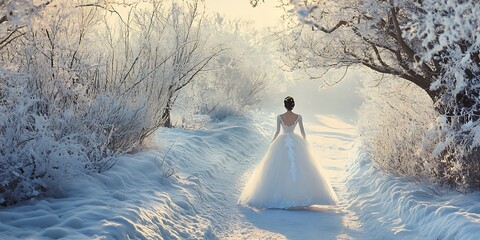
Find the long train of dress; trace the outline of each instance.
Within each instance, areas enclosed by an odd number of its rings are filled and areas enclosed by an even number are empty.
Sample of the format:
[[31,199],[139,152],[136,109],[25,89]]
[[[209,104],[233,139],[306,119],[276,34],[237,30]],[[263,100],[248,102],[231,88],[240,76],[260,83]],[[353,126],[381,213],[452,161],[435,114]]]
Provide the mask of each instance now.
[[295,127],[299,121],[302,132],[303,126],[300,114],[297,121],[290,126],[285,125],[278,115],[277,122],[282,126],[283,132],[273,141],[264,157],[254,170],[237,203],[251,206],[257,208],[278,208],[285,209],[295,207],[301,207],[315,205],[336,205],[337,199],[333,190],[322,174],[321,167],[314,157],[306,141],[300,136],[294,133]]

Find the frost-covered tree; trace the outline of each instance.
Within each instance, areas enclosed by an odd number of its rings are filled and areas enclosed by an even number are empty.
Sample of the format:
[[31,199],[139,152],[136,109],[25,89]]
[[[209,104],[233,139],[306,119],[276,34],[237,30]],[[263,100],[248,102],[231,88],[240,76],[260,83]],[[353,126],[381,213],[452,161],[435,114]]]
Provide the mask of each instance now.
[[[439,116],[437,124],[442,135],[433,153],[444,160],[447,170],[452,168],[449,162],[459,160],[465,165],[465,177],[471,179],[473,185],[479,186],[480,177],[471,173],[480,170],[478,160],[478,148],[480,144],[479,100],[480,88],[479,77],[480,71],[479,42],[480,2],[473,0],[452,1],[448,0],[343,0],[336,1],[315,0],[280,0],[280,5],[287,9],[286,14],[302,23],[289,30],[283,49],[287,54],[286,63],[292,69],[327,68],[336,68],[362,65],[377,72],[393,76],[399,81],[408,81],[423,90],[431,99]],[[252,0],[254,7],[261,0]],[[443,173],[437,172],[442,178]]]
[[237,20],[235,21],[230,21],[219,15],[212,18],[216,21],[211,21],[207,24],[209,32],[216,43],[225,46],[226,50],[213,60],[214,63],[207,75],[205,80],[193,84],[189,94],[184,95],[189,98],[188,104],[195,104],[193,110],[195,114],[206,114],[220,119],[230,114],[238,113],[248,107],[255,107],[262,99],[265,89],[277,76],[273,76],[279,72],[269,53],[268,47],[260,43],[260,39],[264,37],[258,32],[251,30],[251,23]]
[[409,13],[412,19],[410,23],[405,24],[406,38],[419,44],[415,48],[420,58],[419,63],[432,66],[435,71],[430,88],[432,92],[436,90],[435,106],[440,116],[437,120],[441,137],[433,151],[434,155],[444,159],[443,163],[433,172],[439,176],[447,176],[449,181],[459,185],[464,188],[480,188],[480,83],[480,2],[472,0],[464,1],[450,1],[446,0],[436,1],[429,0],[421,4],[421,11]]
[[[289,54],[290,65],[294,68],[323,67],[342,67],[360,64],[379,72],[398,76],[411,82],[423,89],[434,101],[438,100],[446,90],[436,84],[430,88],[431,84],[438,81],[445,76],[447,70],[456,63],[447,56],[453,55],[455,49],[459,49],[462,56],[471,56],[473,62],[478,52],[475,53],[477,25],[478,17],[476,11],[480,5],[475,1],[418,1],[396,0],[381,1],[377,0],[355,1],[291,1],[294,10],[289,13],[294,15],[307,25],[293,30],[289,33],[296,39],[286,49]],[[473,73],[475,66],[465,66],[462,67]]]
[[4,48],[9,44],[22,36],[26,33],[25,28],[34,24],[43,9],[51,3],[51,1],[15,0],[2,0],[0,3],[0,49]]
[[9,204],[57,190],[65,180],[79,174],[105,171],[114,165],[118,155],[132,150],[137,147],[156,130],[168,121],[165,112],[171,108],[179,90],[198,78],[203,69],[222,49],[208,44],[207,37],[202,31],[201,1],[169,2],[152,0],[146,1],[93,1],[83,0],[67,1],[59,0],[54,3],[21,0],[17,1],[0,1],[0,8],[7,19],[0,24],[4,31],[0,35],[3,40],[0,50],[0,204]]
[[168,99],[166,105],[162,118],[165,120],[164,127],[172,127],[171,118],[171,110],[178,96],[180,90],[190,84],[204,72],[209,62],[225,50],[214,44],[208,43],[209,39],[204,31],[206,30],[205,26],[205,14],[198,1],[190,2],[186,0],[185,4],[189,10],[188,14],[180,14],[176,11],[176,7],[172,8],[172,12],[167,20],[173,24],[172,32],[174,47],[175,50],[172,55],[172,60],[169,66],[173,74],[170,82],[167,88]]

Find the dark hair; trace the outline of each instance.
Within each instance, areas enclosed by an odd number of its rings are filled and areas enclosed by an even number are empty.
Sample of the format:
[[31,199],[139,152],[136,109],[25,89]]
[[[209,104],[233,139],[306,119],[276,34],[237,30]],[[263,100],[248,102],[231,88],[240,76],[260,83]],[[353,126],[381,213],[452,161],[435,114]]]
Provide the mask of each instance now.
[[286,109],[291,111],[291,109],[292,111],[295,105],[294,99],[290,96],[287,96],[284,100],[284,105]]

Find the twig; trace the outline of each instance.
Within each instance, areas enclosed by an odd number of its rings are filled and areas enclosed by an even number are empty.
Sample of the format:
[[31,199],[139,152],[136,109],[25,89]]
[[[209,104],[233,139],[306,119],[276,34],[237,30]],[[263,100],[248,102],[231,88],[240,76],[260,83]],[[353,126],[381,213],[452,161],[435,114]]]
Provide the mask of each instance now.
[[[172,176],[174,174],[175,170],[172,168],[167,169],[169,170],[164,171],[162,175],[162,179],[168,178]],[[177,142],[174,142],[169,148],[163,157],[161,162],[160,167],[164,167],[163,166],[165,163],[166,158],[168,154],[171,150],[175,144]]]

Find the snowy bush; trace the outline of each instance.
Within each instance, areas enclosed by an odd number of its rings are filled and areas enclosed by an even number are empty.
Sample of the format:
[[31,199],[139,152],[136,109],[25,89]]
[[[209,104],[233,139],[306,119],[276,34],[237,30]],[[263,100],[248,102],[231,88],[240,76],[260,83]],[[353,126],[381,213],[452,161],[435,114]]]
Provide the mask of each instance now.
[[211,38],[215,43],[224,46],[226,50],[213,60],[212,66],[202,81],[197,81],[189,86],[185,91],[184,98],[179,100],[182,113],[180,124],[188,128],[196,124],[188,121],[194,116],[207,115],[213,119],[220,120],[231,115],[235,115],[250,109],[258,109],[261,105],[263,97],[267,94],[267,90],[274,91],[279,90],[273,83],[282,81],[284,77],[277,62],[272,57],[272,48],[264,43],[266,35],[252,30],[251,23],[240,21],[233,22],[225,19],[221,16],[217,15],[207,24]]
[[391,79],[382,79],[381,83],[374,80],[364,84],[362,91],[364,102],[358,112],[358,118],[357,127],[361,140],[367,145],[374,163],[380,168],[412,179],[434,181],[432,171],[435,166],[435,160],[431,153],[436,132],[434,119],[436,114],[430,99],[420,90],[412,84],[405,81],[401,82]]
[[[0,204],[9,204],[40,195],[59,190],[63,181],[76,175],[107,170],[115,164],[116,156],[134,149],[160,127],[167,123],[170,110],[180,90],[201,76],[202,71],[221,50],[214,45],[208,45],[206,37],[202,33],[201,24],[203,16],[198,2],[164,4],[159,1],[112,5],[101,2],[63,1],[58,5],[49,5],[38,12],[42,21],[22,26],[20,36],[1,48],[0,111]],[[1,27],[15,26],[13,22],[6,21]]]
[[477,161],[466,164],[464,158],[459,157],[458,151],[462,149],[458,144],[451,144],[446,137],[444,126],[438,124],[447,120],[435,110],[435,104],[431,102],[430,98],[412,84],[405,81],[401,82],[391,79],[384,79],[380,81],[371,81],[366,83],[362,91],[364,102],[358,112],[358,119],[357,126],[361,140],[369,148],[369,153],[377,166],[394,174],[418,181],[428,182],[434,185],[452,187],[465,192],[478,187],[476,179],[479,179],[478,172],[479,167]]
[[436,157],[441,159],[445,166],[437,171],[439,175],[449,174],[453,171],[458,174],[448,177],[447,181],[466,189],[480,189],[480,98],[480,33],[479,29],[480,15],[480,3],[471,0],[456,2],[445,0],[428,0],[422,2],[423,11],[408,12],[413,21],[404,26],[406,38],[411,39],[419,43],[416,48],[422,50],[418,64],[419,68],[425,64],[434,65],[437,76],[430,86],[430,90],[439,92],[440,97],[436,99],[435,106],[441,116],[437,118],[437,123],[441,136],[433,152]]
[[91,118],[84,112],[75,113],[70,109],[66,109],[62,116],[54,116],[41,113],[44,101],[28,94],[26,75],[4,74],[1,78],[1,92],[0,145],[0,203],[14,203],[24,199],[36,196],[49,190],[55,190],[61,185],[61,181],[87,171],[99,171],[106,170],[114,164],[115,152],[108,148],[111,138],[113,127],[109,129],[100,123],[96,124],[81,122]]

